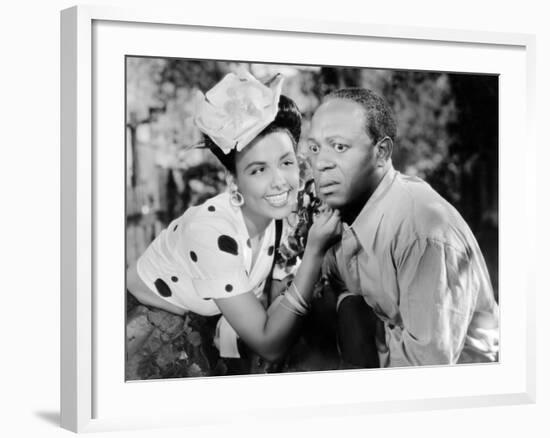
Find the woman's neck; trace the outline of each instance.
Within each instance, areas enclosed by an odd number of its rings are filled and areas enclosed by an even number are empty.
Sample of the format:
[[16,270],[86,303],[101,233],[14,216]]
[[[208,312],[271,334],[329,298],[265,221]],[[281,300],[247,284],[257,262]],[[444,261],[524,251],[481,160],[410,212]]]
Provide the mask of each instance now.
[[250,238],[254,239],[254,238],[262,236],[265,230],[268,226],[272,219],[264,216],[257,215],[247,209],[245,204],[241,209],[246,227]]

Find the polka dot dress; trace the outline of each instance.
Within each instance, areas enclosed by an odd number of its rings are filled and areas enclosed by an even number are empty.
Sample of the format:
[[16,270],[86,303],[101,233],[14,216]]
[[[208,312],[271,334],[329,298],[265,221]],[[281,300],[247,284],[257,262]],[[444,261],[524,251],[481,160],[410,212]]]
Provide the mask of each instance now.
[[204,315],[213,315],[221,313],[213,300],[228,298],[252,291],[259,299],[263,291],[263,285],[270,272],[274,254],[275,226],[273,220],[266,230],[255,262],[252,267],[252,251],[248,234],[240,208],[233,207],[230,203],[228,193],[223,193],[196,207],[191,207],[157,236],[137,262],[137,270],[140,277],[149,288],[163,299],[180,308]]

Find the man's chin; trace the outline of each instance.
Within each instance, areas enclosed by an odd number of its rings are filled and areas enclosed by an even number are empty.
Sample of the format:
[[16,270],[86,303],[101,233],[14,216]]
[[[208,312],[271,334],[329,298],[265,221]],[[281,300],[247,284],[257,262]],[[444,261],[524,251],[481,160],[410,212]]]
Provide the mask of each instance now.
[[334,209],[338,209],[344,206],[345,204],[344,200],[339,196],[335,193],[332,193],[328,194],[320,194],[319,196],[321,200],[331,208]]

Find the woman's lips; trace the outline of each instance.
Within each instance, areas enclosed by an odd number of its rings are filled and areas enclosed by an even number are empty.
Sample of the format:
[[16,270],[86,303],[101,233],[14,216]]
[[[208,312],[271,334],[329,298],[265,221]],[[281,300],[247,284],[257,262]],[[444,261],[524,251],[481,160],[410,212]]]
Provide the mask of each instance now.
[[274,195],[266,195],[265,198],[270,205],[274,207],[281,207],[286,205],[288,200],[289,191],[287,191],[282,193]]

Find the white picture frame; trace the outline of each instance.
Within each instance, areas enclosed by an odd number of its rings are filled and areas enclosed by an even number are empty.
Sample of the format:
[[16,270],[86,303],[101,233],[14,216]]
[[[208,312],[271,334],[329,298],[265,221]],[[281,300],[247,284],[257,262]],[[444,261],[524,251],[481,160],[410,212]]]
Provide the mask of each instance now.
[[[362,415],[370,413],[528,403],[535,401],[535,341],[534,276],[528,262],[512,255],[533,252],[535,231],[534,211],[535,176],[523,165],[528,155],[534,156],[534,39],[532,35],[368,25],[361,23],[313,22],[302,20],[243,16],[238,22],[214,15],[195,15],[192,11],[130,10],[105,7],[77,6],[61,12],[61,191],[61,319],[61,427],[77,432],[235,422],[247,419],[266,422],[274,411],[289,418],[335,415]],[[433,367],[201,379],[183,379],[158,382],[124,382],[124,311],[123,255],[124,251],[124,195],[115,189],[124,175],[119,161],[124,154],[123,131],[124,101],[119,98],[124,89],[123,54],[238,59],[270,62],[316,64],[360,65],[377,67],[476,72],[500,74],[500,115],[500,282],[502,352],[499,364],[446,367]],[[193,396],[193,404],[169,404],[182,391]],[[121,145],[114,159],[106,160],[105,144]],[[271,402],[261,405],[252,397],[255,392],[271,394]],[[533,154],[512,154],[512,145],[520,143]],[[168,401],[145,406],[134,402],[150,399]],[[289,49],[298,41],[309,50]],[[507,200],[522,199],[524,209]],[[369,60],[365,60],[364,47],[370,50]],[[363,385],[370,391],[351,391]],[[193,44],[182,44],[192,36]],[[289,389],[296,391],[289,401]],[[514,230],[523,229],[521,238]]]

